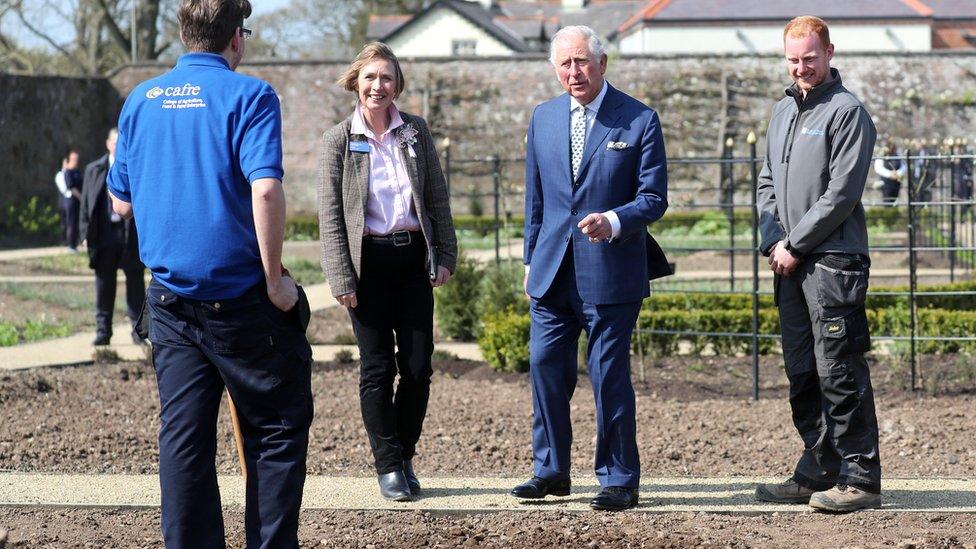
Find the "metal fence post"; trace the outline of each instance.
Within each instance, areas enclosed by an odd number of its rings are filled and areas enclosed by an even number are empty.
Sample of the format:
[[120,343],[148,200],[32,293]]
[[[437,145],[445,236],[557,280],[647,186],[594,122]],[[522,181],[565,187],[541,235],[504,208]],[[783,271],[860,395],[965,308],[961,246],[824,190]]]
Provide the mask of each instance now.
[[735,291],[735,241],[734,182],[734,166],[732,162],[734,142],[733,137],[728,137],[725,143],[725,151],[724,158],[726,159],[725,168],[725,172],[728,178],[727,183],[727,195],[725,199],[728,205],[729,239],[729,273],[730,291]]
[[494,220],[495,242],[495,260],[496,266],[500,265],[500,231],[501,227],[500,214],[500,182],[501,160],[499,154],[495,154],[493,158],[493,184],[494,206]]
[[757,194],[758,180],[756,136],[754,132],[750,132],[746,138],[750,148],[750,172],[752,184],[751,200],[752,268],[752,336],[751,348],[752,358],[753,395],[753,400],[759,400],[759,284],[758,215]]
[[917,390],[916,337],[917,333],[916,318],[917,312],[916,307],[917,271],[916,245],[915,184],[911,167],[911,150],[906,152],[905,162],[909,168],[907,172],[908,202],[908,226],[909,248],[909,271],[910,341],[910,358],[911,390]]

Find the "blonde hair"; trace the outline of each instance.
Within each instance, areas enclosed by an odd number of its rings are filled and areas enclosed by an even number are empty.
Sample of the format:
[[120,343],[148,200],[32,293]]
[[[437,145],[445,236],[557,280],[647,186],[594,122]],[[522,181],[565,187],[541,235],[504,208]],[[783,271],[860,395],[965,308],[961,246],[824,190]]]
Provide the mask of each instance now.
[[821,19],[817,17],[807,15],[797,17],[791,20],[784,28],[784,42],[786,38],[801,38],[815,33],[820,39],[822,47],[825,49],[831,44],[827,24]]
[[400,65],[396,56],[387,44],[380,42],[373,42],[366,45],[360,52],[355,59],[343,72],[337,80],[337,84],[344,89],[358,94],[358,80],[360,71],[371,62],[378,59],[386,60],[393,65],[395,80],[395,90],[394,99],[398,98],[405,87],[405,80]]

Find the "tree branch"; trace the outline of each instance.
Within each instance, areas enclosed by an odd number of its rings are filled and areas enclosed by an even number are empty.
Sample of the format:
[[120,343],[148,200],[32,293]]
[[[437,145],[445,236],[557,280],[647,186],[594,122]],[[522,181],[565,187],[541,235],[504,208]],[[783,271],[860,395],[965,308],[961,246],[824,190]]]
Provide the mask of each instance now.
[[103,12],[110,36],[122,50],[127,52],[131,50],[131,40],[132,32],[130,29],[130,36],[127,38],[113,17],[105,0],[96,0],[99,6]]
[[21,2],[17,2],[15,10],[19,19],[24,26],[32,33],[49,44],[59,52],[76,64],[85,75],[94,73],[87,67],[83,61],[79,59],[71,52],[55,41],[49,36],[30,23],[24,15]]

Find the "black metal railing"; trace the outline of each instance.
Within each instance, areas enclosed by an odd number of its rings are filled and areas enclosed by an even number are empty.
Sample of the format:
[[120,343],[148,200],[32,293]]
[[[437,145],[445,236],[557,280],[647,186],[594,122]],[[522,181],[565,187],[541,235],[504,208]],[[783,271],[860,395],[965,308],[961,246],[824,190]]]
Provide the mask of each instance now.
[[[973,164],[976,156],[952,148],[941,155],[908,151],[898,156],[879,156],[872,160],[900,161],[907,167],[901,193],[894,201],[880,197],[873,183],[879,179],[872,169],[862,202],[868,209],[869,226],[888,228],[882,242],[871,244],[872,257],[884,254],[907,254],[904,272],[889,268],[888,279],[907,280],[908,292],[886,291],[883,295],[903,297],[910,312],[909,335],[871,334],[873,339],[909,343],[910,387],[919,388],[917,342],[935,340],[976,342],[976,336],[919,335],[918,324],[919,297],[976,295],[976,291],[919,291],[919,274],[929,280],[953,282],[971,277],[976,259],[976,209],[973,198]],[[759,398],[760,339],[779,338],[781,334],[760,332],[760,298],[773,292],[762,283],[770,278],[762,275],[768,268],[758,250],[758,215],[755,191],[763,160],[750,142],[747,156],[733,156],[730,146],[718,157],[669,159],[671,205],[666,216],[686,210],[723,213],[728,228],[727,245],[683,245],[665,240],[661,247],[675,257],[679,274],[686,254],[709,252],[726,256],[727,264],[721,277],[696,280],[664,279],[652,282],[652,293],[688,292],[751,296],[752,319],[750,332],[687,331],[637,329],[638,335],[671,335],[690,338],[701,336],[751,339],[752,397]],[[501,261],[501,235],[522,213],[524,159],[495,155],[479,159],[452,160],[448,149],[443,160],[456,212],[486,215],[483,209],[472,213],[470,205],[490,198],[495,262]],[[742,276],[742,263],[735,260],[740,256],[748,257],[748,275]],[[747,222],[749,234],[747,240],[739,233]],[[888,220],[892,225],[873,223],[871,218]],[[462,200],[470,201],[466,211]]]

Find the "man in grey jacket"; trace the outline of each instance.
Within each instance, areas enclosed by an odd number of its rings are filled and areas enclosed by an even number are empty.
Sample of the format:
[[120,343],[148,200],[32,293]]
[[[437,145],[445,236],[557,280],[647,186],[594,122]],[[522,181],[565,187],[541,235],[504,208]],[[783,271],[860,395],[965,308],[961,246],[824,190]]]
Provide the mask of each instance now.
[[793,20],[784,29],[784,50],[789,71],[794,83],[774,108],[768,128],[766,157],[757,188],[762,248],[774,272],[775,298],[779,308],[785,366],[790,385],[790,401],[794,423],[805,446],[791,478],[780,484],[759,484],[755,496],[762,501],[809,504],[816,509],[838,512],[880,507],[880,468],[877,421],[869,372],[864,356],[870,345],[865,306],[869,264],[867,233],[862,198],[876,137],[875,127],[863,104],[843,86],[838,72],[829,65],[834,51],[825,22],[807,15]]

